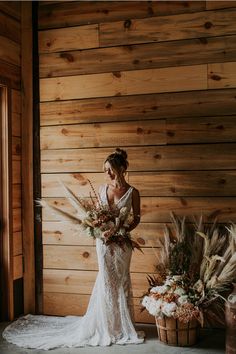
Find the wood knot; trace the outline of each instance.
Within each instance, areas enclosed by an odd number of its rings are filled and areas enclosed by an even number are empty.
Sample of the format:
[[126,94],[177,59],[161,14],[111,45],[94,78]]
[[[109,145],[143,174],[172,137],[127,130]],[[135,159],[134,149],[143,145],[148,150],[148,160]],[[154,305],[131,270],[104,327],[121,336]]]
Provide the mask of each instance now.
[[143,129],[139,127],[137,129],[137,134],[139,135],[143,134]]
[[210,29],[213,25],[210,21],[207,21],[204,25],[204,26],[206,29]]
[[64,128],[61,130],[62,135],[63,134],[64,135],[68,135],[68,130]]
[[143,238],[139,237],[138,239],[137,237],[137,242],[141,245],[145,245],[145,240]]
[[166,133],[168,136],[173,137],[175,136],[175,132],[168,130]]
[[133,59],[133,64],[135,64],[136,65],[140,63],[140,60],[136,59],[134,61]]
[[176,193],[176,188],[175,187],[171,187],[170,190],[172,193]]
[[221,76],[214,74],[212,74],[211,77],[212,80],[219,81],[221,80]]
[[67,60],[69,62],[74,62],[74,58],[72,54],[68,53],[60,53],[60,57]]
[[186,199],[185,199],[181,197],[180,200],[180,201],[183,206],[187,206],[187,202]]
[[219,125],[215,127],[217,128],[216,129],[220,130],[224,130],[224,126],[223,125]]
[[159,154],[155,154],[154,157],[156,159],[161,159],[161,155]]
[[149,16],[153,16],[154,14],[154,13],[153,9],[150,5],[147,10],[147,12]]
[[226,184],[226,180],[223,178],[222,177],[219,181],[219,184]]
[[114,77],[120,78],[121,76],[121,74],[118,70],[117,72],[113,72],[113,76],[116,76]]
[[124,27],[125,29],[129,29],[131,27],[132,23],[133,22],[129,19],[128,19],[124,21]]
[[112,104],[110,103],[108,103],[105,108],[107,109],[111,109],[112,108]]
[[202,37],[200,38],[199,39],[200,43],[205,44],[209,43],[208,42],[208,40],[206,38]]
[[89,256],[89,252],[84,252],[83,255],[84,258],[88,258]]

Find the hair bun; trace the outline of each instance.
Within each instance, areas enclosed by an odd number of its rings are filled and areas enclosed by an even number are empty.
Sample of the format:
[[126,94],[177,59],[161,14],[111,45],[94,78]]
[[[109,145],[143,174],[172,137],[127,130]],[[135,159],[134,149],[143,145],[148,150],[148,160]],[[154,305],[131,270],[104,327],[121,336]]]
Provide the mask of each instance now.
[[118,155],[122,156],[124,159],[125,160],[127,160],[128,155],[127,154],[125,150],[118,148],[116,148],[115,153]]

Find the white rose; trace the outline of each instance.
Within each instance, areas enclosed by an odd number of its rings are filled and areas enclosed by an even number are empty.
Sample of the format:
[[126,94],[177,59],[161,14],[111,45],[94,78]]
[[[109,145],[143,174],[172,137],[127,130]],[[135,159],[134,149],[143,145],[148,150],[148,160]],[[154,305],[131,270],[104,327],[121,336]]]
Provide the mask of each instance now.
[[183,295],[178,298],[178,302],[180,305],[184,304],[188,302],[188,295]]
[[162,307],[162,310],[163,314],[167,316],[168,317],[169,317],[173,316],[174,312],[175,312],[177,307],[176,303],[172,302],[170,303],[164,303]]
[[148,310],[151,315],[156,316],[160,316],[161,308],[161,303],[163,303],[159,300],[152,299],[152,300],[149,305]]
[[157,286],[152,288],[151,291],[152,292],[162,294],[166,293],[168,291],[169,287],[165,285],[161,286]]
[[179,287],[177,287],[174,291],[174,293],[180,296],[187,294],[186,293],[184,289]]

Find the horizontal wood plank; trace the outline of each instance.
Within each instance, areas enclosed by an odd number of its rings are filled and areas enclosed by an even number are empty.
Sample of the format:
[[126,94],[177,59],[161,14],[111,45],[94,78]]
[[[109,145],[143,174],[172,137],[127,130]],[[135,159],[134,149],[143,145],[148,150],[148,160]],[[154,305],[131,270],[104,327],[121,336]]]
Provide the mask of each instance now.
[[39,53],[60,52],[61,51],[82,49],[98,47],[99,43],[98,42],[98,25],[89,25],[87,26],[70,27],[66,28],[54,29],[40,31],[38,33]]
[[[42,223],[43,237],[43,244],[48,245],[52,244],[59,245],[67,245],[94,246],[96,241],[84,234],[81,230],[77,228],[69,222],[45,221]],[[133,230],[131,234],[133,239],[139,243],[141,247],[161,247],[160,239],[164,236],[164,224],[158,223],[140,223],[135,230]]]
[[[139,149],[132,147],[128,149],[129,160],[131,161],[128,171],[150,171],[173,170],[210,170],[227,169],[232,170],[236,164],[236,144],[211,144],[158,146],[141,148]],[[41,173],[64,172],[101,172],[102,166],[105,159],[114,150],[107,148],[101,148],[97,149],[77,149],[55,150],[41,150]]]
[[[72,270],[50,269],[43,269],[43,286],[45,292],[70,293],[81,294],[91,294],[98,272],[96,271],[84,271]],[[134,297],[141,297],[146,292],[148,287],[147,274],[145,273],[131,273],[132,291]]]
[[207,0],[206,3],[206,10],[219,9],[234,7],[236,7],[236,1],[232,0],[226,0],[222,1],[218,0]]
[[[43,258],[44,268],[61,269],[81,270],[92,271],[98,270],[97,258],[96,251],[95,247],[87,246],[68,246],[48,245],[44,245],[43,250]],[[145,272],[149,273],[155,272],[155,267],[158,260],[159,254],[159,248],[143,248],[143,254],[138,249],[133,253],[131,263],[131,272],[138,272],[142,273]]]
[[[208,216],[217,215],[220,222],[227,222],[236,220],[236,199],[233,197],[216,197],[212,198],[204,197],[143,197],[141,200],[141,221],[147,223],[166,222],[170,222],[170,213],[173,212],[179,216],[204,215]],[[45,198],[49,203],[71,213],[75,213],[75,209],[70,205],[67,199],[63,198]],[[64,220],[65,218],[52,213],[48,208],[43,208],[42,212],[43,221],[55,221]]]
[[235,34],[236,30],[236,12],[234,8],[220,11],[207,11],[158,17],[154,17],[141,19],[132,19],[121,21],[100,24],[99,31],[100,47],[129,44],[151,42],[156,42],[187,39],[194,38],[227,35]]
[[18,43],[14,42],[8,38],[4,37],[5,36],[0,35],[0,54],[1,60],[13,65],[20,66],[20,46]]
[[207,69],[206,65],[198,65],[194,66],[190,66],[166,68],[137,70],[120,72],[63,77],[53,78],[46,78],[40,79],[40,98],[41,102],[46,101],[62,100],[71,99],[100,97],[107,96],[143,94],[163,92],[173,92],[193,90],[201,90],[207,88]]
[[133,1],[123,1],[122,5],[117,1],[98,1],[90,2],[86,1],[80,2],[75,1],[71,2],[56,2],[58,1],[49,2],[41,1],[39,8],[39,29],[55,28],[96,23],[115,21],[125,18],[142,18],[168,14],[192,12],[206,9],[205,8],[205,1],[165,1],[159,2],[139,1],[135,1],[135,7]]
[[2,11],[12,17],[18,20],[22,19],[21,18],[21,2],[15,1],[0,1],[0,11]]
[[[21,79],[20,66],[16,66],[8,63],[2,60],[0,60],[0,76],[1,76],[8,79],[9,81],[10,88],[18,90],[20,90],[21,86]],[[4,58],[7,59],[6,55],[3,55]],[[0,52],[1,54],[1,50],[0,48]],[[1,38],[0,40],[1,42]]]
[[228,88],[232,88],[236,87],[236,62],[234,61],[235,62],[222,63],[208,64],[208,85],[209,89]]
[[40,55],[40,78],[87,74],[128,70],[144,69],[168,67],[172,67],[184,65],[192,65],[219,62],[231,61],[235,60],[236,52],[236,36],[228,36],[204,38],[197,38],[189,40],[175,41],[155,43],[92,49],[44,54]]
[[[141,196],[236,196],[236,171],[174,171],[170,172],[166,171],[162,172],[129,172],[127,176],[127,181],[138,189]],[[85,174],[75,173],[73,174],[42,174],[42,197],[61,197],[65,196],[65,192],[60,184],[60,180],[67,185],[75,194],[84,197],[88,197],[91,190],[88,180],[89,179],[97,192],[100,185],[106,182],[103,173],[89,173]]]
[[[76,294],[52,293],[44,293],[43,300],[43,314],[48,315],[64,316],[68,315],[72,315],[83,316],[86,312],[90,297],[90,295]],[[134,316],[136,322],[149,323],[154,323],[154,317],[148,314],[146,310],[140,313],[140,298],[133,298],[134,306]]]
[[20,25],[19,21],[9,16],[2,12],[1,11],[1,6],[0,8],[0,35],[10,39],[11,40],[17,43],[20,43],[21,39],[21,36]]
[[236,142],[236,116],[221,116],[219,117],[205,117],[191,118],[193,117],[185,118],[171,118],[167,119],[166,123],[167,135],[167,144],[194,143]]
[[[144,121],[134,122],[93,124],[73,125],[68,125],[49,127],[42,127],[40,131],[41,141],[41,149],[74,148],[101,147],[118,145],[124,145],[128,146],[137,145],[165,145],[167,140],[166,133],[165,120],[149,121]],[[55,140],[51,138],[55,136]]]
[[59,102],[58,101],[50,102],[44,102],[40,104],[40,126],[82,123],[121,121],[143,119],[157,119],[175,117],[191,117],[223,115],[232,114],[236,114],[236,103],[235,99],[236,93],[236,89],[218,90],[210,90],[198,91],[196,96],[191,92],[185,92],[167,93],[144,95],[88,99],[80,100],[71,100]]

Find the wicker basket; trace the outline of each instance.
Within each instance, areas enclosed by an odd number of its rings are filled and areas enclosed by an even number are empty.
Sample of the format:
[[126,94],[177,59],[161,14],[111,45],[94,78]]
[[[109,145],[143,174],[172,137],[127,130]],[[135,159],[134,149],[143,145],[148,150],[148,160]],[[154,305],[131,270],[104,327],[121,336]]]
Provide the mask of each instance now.
[[187,323],[180,322],[180,321],[171,317],[165,317],[162,319],[158,319],[156,316],[156,323],[159,340],[169,345],[178,346],[190,346],[195,344],[198,338],[199,326],[197,321],[193,320]]

